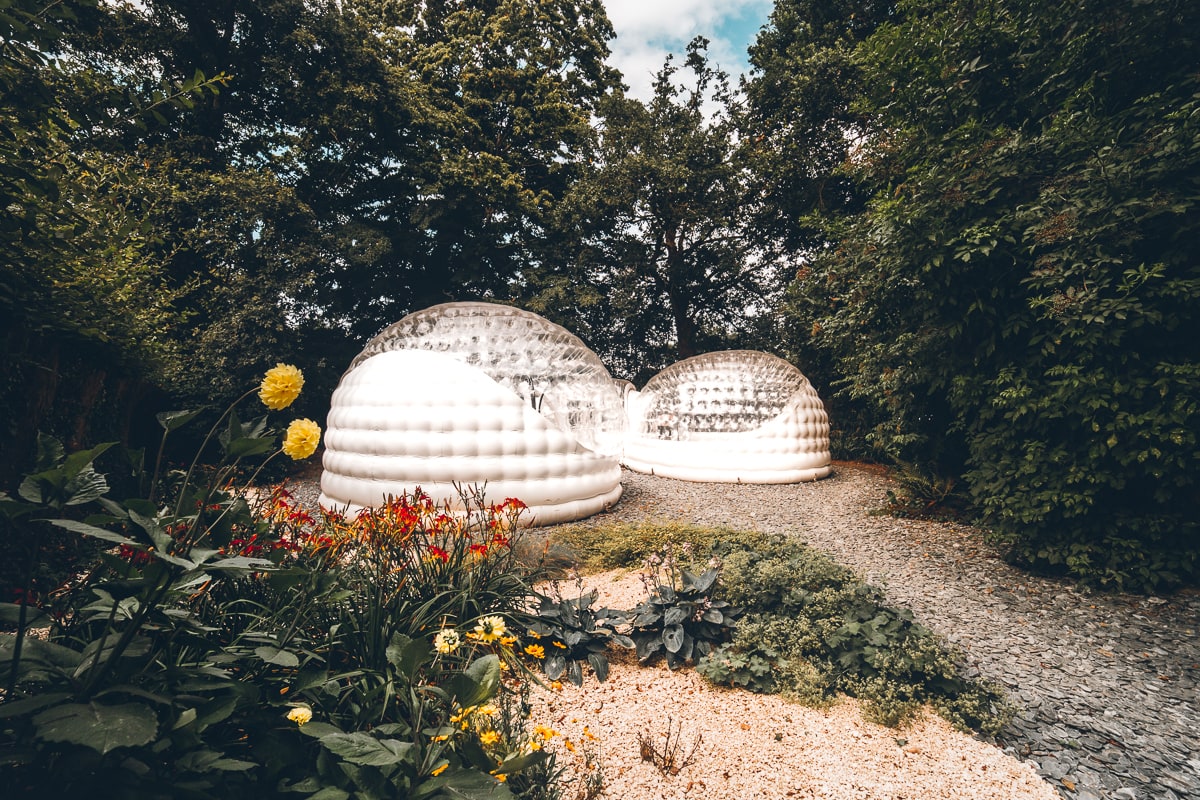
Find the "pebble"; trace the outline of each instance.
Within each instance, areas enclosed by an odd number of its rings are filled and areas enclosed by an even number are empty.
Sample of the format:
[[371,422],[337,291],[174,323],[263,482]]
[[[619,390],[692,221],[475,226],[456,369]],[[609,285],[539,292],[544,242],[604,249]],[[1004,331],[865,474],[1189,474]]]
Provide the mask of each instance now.
[[[994,743],[1019,758],[1028,759],[1067,800],[1200,800],[1200,606],[1200,593],[1188,591],[1164,598],[1089,592],[1067,581],[1028,574],[1007,564],[978,529],[964,524],[898,519],[877,512],[885,506],[889,480],[877,469],[838,462],[831,477],[811,483],[783,485],[701,484],[623,471],[624,497],[611,511],[592,518],[592,524],[664,520],[782,533],[799,537],[884,588],[892,605],[911,607],[917,619],[962,651],[967,669],[1004,686],[1022,710]],[[315,489],[292,487],[298,498],[315,500]]]

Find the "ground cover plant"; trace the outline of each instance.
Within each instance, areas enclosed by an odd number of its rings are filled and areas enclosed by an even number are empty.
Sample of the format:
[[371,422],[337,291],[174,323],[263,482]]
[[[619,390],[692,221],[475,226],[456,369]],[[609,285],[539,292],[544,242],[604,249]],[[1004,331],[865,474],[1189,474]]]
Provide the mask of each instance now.
[[913,618],[910,611],[887,606],[882,591],[859,580],[853,572],[800,541],[777,535],[675,524],[648,523],[613,526],[570,525],[555,532],[553,539],[580,552],[582,560],[596,568],[637,567],[660,552],[664,541],[674,540],[705,568],[704,576],[719,572],[706,587],[741,614],[730,614],[731,640],[716,645],[697,660],[697,670],[712,682],[764,693],[779,693],[806,704],[822,705],[841,693],[862,699],[867,717],[888,725],[901,724],[926,703],[960,728],[995,734],[1013,713],[997,686],[964,676],[960,656]]
[[[25,590],[17,603],[0,604],[0,783],[23,796],[73,796],[104,787],[105,797],[217,798],[303,796],[322,798],[559,797],[561,769],[549,729],[537,726],[513,702],[531,677],[516,630],[535,619],[538,566],[517,559],[519,500],[490,504],[480,494],[464,493],[467,513],[454,513],[419,493],[397,498],[356,518],[307,511],[284,490],[253,492],[234,480],[258,457],[256,471],[277,455],[306,459],[319,446],[320,428],[308,419],[291,421],[281,443],[266,414],[243,420],[241,406],[253,390],[218,417],[193,464],[172,473],[157,465],[145,478],[147,496],[117,501],[95,463],[107,446],[67,455],[59,444],[43,438],[39,462],[13,495],[0,495],[0,516],[6,538],[27,541],[37,562],[46,532],[58,529],[101,545],[89,568],[55,589],[54,603]],[[287,409],[304,385],[300,370],[282,364],[267,373],[256,393],[269,412]],[[192,412],[161,415],[165,435],[197,418]]]

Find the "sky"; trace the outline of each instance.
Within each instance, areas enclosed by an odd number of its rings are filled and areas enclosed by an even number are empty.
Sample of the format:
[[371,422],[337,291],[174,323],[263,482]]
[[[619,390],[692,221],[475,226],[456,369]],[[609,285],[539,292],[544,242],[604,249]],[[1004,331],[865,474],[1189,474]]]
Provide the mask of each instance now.
[[662,66],[667,53],[676,53],[676,63],[682,63],[686,45],[698,34],[710,39],[709,50],[710,60],[730,74],[731,85],[736,85],[738,76],[748,69],[746,49],[754,40],[760,27],[766,23],[774,4],[772,0],[603,0],[616,34],[610,45],[612,52],[610,63],[622,72],[631,96],[646,100],[650,99],[653,76]]

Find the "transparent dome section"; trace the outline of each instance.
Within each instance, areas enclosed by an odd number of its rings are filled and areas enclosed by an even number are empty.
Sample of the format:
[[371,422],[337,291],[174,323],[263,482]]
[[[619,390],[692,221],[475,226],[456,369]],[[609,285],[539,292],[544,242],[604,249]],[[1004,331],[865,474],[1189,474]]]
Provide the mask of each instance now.
[[434,306],[406,316],[374,337],[351,363],[348,373],[379,353],[403,350],[417,350],[443,354],[482,371],[498,384],[509,389],[556,428],[569,433],[582,445],[604,455],[620,454],[626,423],[622,394],[598,356],[573,334],[536,314],[511,307],[483,302],[458,302]]
[[815,388],[797,368],[777,356],[755,351],[723,351],[690,358],[672,365],[651,379],[641,391],[626,395],[629,432],[622,462],[632,470],[687,480],[759,483],[784,483],[818,479],[830,473],[829,420]]
[[350,513],[383,504],[389,498],[420,489],[439,503],[458,504],[460,487],[480,488],[490,503],[517,497],[529,507],[519,521],[527,525],[548,525],[587,517],[613,505],[621,496],[621,472],[617,455],[603,455],[581,445],[570,433],[552,424],[523,397],[481,370],[450,355],[419,350],[393,350],[372,355],[344,374],[334,393],[326,426],[320,504],[327,509]]

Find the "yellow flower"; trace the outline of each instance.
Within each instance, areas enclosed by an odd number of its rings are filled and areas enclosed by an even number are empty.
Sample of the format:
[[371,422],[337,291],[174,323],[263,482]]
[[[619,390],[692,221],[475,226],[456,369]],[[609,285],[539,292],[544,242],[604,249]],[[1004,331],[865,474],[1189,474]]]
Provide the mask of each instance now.
[[461,638],[459,634],[454,628],[441,629],[435,636],[433,641],[435,648],[439,653],[446,654],[454,652],[461,644]]
[[308,419],[298,419],[291,422],[288,428],[283,446],[283,452],[294,460],[300,460],[311,456],[315,451],[320,441],[321,429],[316,423]]
[[500,638],[500,644],[504,646],[508,646],[510,647],[518,641],[518,637],[514,635],[506,636]]
[[306,707],[294,707],[287,715],[287,719],[301,726],[308,722],[312,719],[312,711]]
[[534,735],[543,739],[548,740],[558,735],[558,732],[547,726],[539,724],[534,727]]
[[269,408],[273,410],[281,410],[292,404],[300,393],[304,383],[302,372],[293,365],[278,363],[275,367],[267,371],[260,386],[259,395],[261,401]]
[[449,762],[447,760],[431,771],[431,777],[436,777],[443,773],[449,766]]
[[574,753],[576,752],[576,747],[570,739],[564,739],[563,745],[569,752]]
[[480,742],[485,745],[494,745],[500,741],[500,734],[495,731],[487,731],[479,735]]
[[477,713],[482,715],[493,716],[499,713],[499,708],[493,704],[485,704],[477,707]]
[[551,682],[550,687],[552,690],[557,692],[562,691],[563,685],[561,681],[555,680]]
[[544,647],[536,644],[530,644],[525,647],[524,650],[527,654],[537,659],[544,659],[545,655]]
[[479,620],[475,627],[474,631],[476,635],[481,641],[490,642],[498,640],[506,633],[506,624],[502,617],[498,616],[487,616]]

